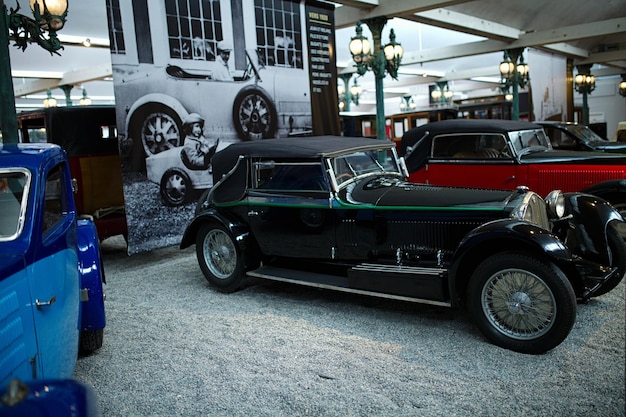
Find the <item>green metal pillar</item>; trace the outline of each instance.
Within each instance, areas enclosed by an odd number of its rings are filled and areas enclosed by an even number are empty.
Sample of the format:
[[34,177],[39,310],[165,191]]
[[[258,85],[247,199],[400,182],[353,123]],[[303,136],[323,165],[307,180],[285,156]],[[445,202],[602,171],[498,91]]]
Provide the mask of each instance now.
[[385,76],[385,57],[381,42],[381,37],[382,31],[387,21],[387,17],[378,17],[370,19],[364,20],[372,33],[374,62],[372,63],[372,67],[375,77],[376,116],[376,121],[377,139],[386,140],[386,124],[385,117],[384,94],[383,80]]
[[18,143],[18,129],[13,82],[11,74],[11,68],[9,50],[8,17],[8,12],[3,0],[0,0],[0,7],[2,14],[0,17],[0,130],[2,133],[2,141],[4,144],[11,143]]

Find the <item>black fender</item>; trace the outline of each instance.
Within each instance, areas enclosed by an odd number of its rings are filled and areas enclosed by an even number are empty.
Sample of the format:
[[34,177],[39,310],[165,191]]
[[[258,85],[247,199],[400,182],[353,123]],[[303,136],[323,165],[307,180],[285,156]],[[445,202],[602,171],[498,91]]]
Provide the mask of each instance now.
[[595,184],[580,191],[581,193],[592,194],[606,200],[611,204],[615,206],[626,204],[626,178],[621,180],[611,180],[605,181]]
[[536,256],[542,256],[562,269],[571,281],[575,280],[571,285],[581,285],[580,278],[577,273],[567,273],[574,270],[574,259],[572,253],[556,235],[543,228],[531,223],[513,219],[501,219],[486,223],[474,229],[463,238],[452,257],[448,276],[451,300],[454,305],[464,299],[465,290],[471,273],[483,259],[491,255],[505,251],[524,251]]
[[180,245],[180,249],[184,249],[196,243],[196,237],[199,230],[203,224],[212,222],[220,224],[232,233],[242,250],[246,248],[245,244],[250,232],[248,227],[235,220],[230,218],[230,216],[226,216],[214,209],[209,209],[194,217],[192,221],[185,230]]
[[[610,256],[608,245],[607,229],[612,222],[624,223],[623,219],[619,212],[606,201],[596,195],[576,193],[564,193],[565,203],[565,215],[569,226],[564,237],[567,247],[571,249],[573,253],[591,261],[606,265],[610,265]],[[555,225],[555,232],[559,227],[559,221]]]
[[180,249],[184,249],[196,243],[196,238],[199,230],[202,225],[208,223],[215,223],[220,224],[232,233],[244,259],[246,267],[252,266],[258,264],[260,256],[258,246],[248,226],[212,208],[203,212],[195,217],[185,230],[180,245]]

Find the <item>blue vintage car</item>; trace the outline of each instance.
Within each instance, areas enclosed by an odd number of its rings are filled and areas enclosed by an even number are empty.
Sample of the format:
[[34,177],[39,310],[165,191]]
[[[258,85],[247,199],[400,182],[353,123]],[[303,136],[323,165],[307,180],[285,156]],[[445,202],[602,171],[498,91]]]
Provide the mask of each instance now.
[[43,380],[72,378],[79,350],[93,352],[102,346],[105,321],[103,285],[104,274],[100,256],[98,236],[92,219],[78,218],[74,202],[72,182],[66,153],[60,146],[49,144],[0,144],[0,393],[15,378],[29,383]]

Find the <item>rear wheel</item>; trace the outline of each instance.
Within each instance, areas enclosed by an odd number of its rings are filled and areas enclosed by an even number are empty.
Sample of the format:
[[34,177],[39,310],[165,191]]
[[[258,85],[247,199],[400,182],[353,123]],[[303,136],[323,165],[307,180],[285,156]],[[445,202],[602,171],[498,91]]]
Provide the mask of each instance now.
[[467,305],[474,322],[481,332],[492,342],[501,347],[519,352],[536,354],[545,352],[557,346],[566,338],[574,324],[576,316],[576,299],[572,286],[562,272],[552,264],[524,254],[512,253],[504,253],[489,257],[478,266],[470,278],[467,294]]
[[80,352],[84,354],[89,354],[94,352],[102,347],[103,343],[103,339],[104,329],[100,329],[96,330],[91,330],[81,331],[80,336]]
[[201,269],[205,277],[209,283],[220,291],[225,292],[232,292],[238,289],[244,281],[244,273],[243,262],[240,251],[232,234],[224,226],[217,224],[204,224],[200,229],[197,235],[196,242],[196,249],[198,261]]

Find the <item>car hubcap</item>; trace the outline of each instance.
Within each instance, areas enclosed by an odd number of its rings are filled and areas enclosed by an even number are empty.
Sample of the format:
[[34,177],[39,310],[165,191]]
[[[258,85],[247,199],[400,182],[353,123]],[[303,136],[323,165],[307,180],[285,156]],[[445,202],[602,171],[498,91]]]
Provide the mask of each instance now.
[[142,132],[142,140],[146,151],[148,155],[157,154],[168,149],[179,146],[180,136],[176,123],[172,117],[165,113],[153,113],[145,120]]
[[184,180],[178,175],[173,175],[168,179],[166,187],[167,193],[170,197],[173,202],[178,202],[183,200],[186,193],[186,185]]
[[266,102],[260,97],[251,95],[247,97],[241,105],[240,118],[241,125],[247,133],[250,139],[262,139],[267,130],[270,123],[269,118],[270,113]]
[[207,265],[213,275],[220,279],[225,279],[230,277],[236,269],[236,249],[230,237],[223,230],[212,230],[207,235],[204,241],[204,252]]
[[546,333],[552,326],[556,318],[556,302],[552,293],[544,281],[534,274],[524,270],[514,269],[507,269],[494,274],[487,282],[483,289],[481,300],[483,310],[490,323],[501,333],[513,338],[523,340],[535,339]]

